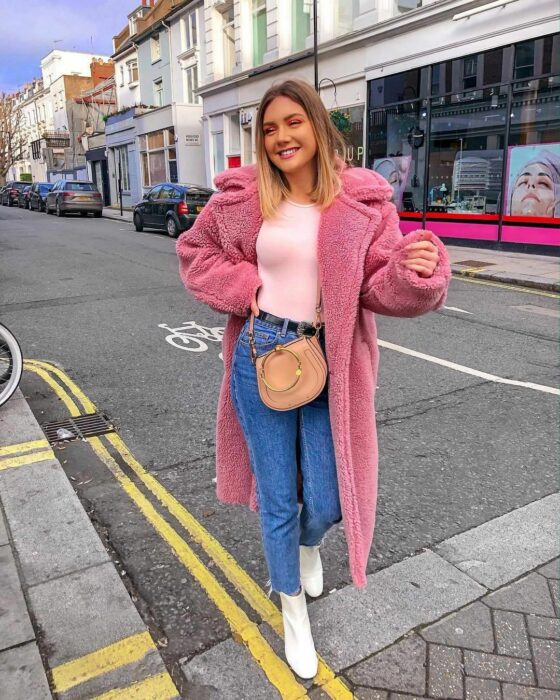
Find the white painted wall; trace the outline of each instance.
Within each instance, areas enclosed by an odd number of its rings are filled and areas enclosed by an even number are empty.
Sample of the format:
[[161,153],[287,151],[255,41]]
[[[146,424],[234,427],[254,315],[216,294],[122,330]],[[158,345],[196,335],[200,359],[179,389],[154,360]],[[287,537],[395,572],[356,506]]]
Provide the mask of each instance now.
[[138,61],[137,51],[134,48],[115,59],[115,78],[116,90],[117,110],[133,106],[140,103],[140,90],[138,81],[133,82],[129,82],[129,78],[128,63],[134,60]]
[[63,75],[71,75],[90,76],[90,65],[93,58],[101,59],[107,62],[111,57],[104,55],[94,54],[86,52],[67,51],[57,49],[52,51],[41,60],[41,70],[45,87],[48,87],[58,78]]

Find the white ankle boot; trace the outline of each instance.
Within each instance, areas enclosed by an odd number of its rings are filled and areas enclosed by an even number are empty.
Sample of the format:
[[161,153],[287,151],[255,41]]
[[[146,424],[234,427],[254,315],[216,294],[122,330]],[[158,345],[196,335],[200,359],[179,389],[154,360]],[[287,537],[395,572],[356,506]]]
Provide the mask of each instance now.
[[285,655],[290,666],[299,677],[306,679],[312,678],[317,674],[318,662],[310,626],[305,596],[303,588],[298,595],[292,596],[280,593],[284,628],[285,646]]
[[323,593],[323,569],[319,550],[319,546],[300,546],[300,571],[301,581],[303,588],[308,595],[315,598]]

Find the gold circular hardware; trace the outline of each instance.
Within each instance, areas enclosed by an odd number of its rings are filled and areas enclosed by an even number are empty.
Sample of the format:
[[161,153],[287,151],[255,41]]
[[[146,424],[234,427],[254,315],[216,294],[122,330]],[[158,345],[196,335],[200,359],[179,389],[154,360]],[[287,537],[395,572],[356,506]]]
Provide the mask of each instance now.
[[293,356],[298,364],[298,366],[295,372],[296,377],[294,382],[286,388],[280,389],[271,386],[267,381],[265,377],[265,365],[267,360],[271,355],[272,353],[267,354],[263,360],[260,372],[262,381],[269,390],[280,393],[288,391],[296,386],[302,374],[301,361],[298,354],[288,348],[279,345],[274,348],[274,352],[287,352]]

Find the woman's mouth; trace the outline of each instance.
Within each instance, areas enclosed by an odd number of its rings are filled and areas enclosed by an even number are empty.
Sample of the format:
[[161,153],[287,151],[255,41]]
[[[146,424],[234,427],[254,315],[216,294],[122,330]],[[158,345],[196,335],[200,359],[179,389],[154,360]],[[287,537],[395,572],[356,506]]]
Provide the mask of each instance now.
[[282,159],[286,160],[292,158],[300,149],[300,147],[293,147],[288,149],[284,149],[280,151],[278,151],[277,155]]
[[525,201],[531,199],[531,200],[540,201],[540,199],[535,193],[531,192],[528,192],[522,199],[522,201]]

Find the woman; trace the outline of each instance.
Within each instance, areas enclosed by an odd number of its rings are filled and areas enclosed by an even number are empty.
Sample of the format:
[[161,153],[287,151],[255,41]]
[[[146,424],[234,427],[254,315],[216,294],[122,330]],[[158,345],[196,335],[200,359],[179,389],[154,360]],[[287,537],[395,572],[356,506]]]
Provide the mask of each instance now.
[[[319,545],[326,531],[342,518],[348,544],[351,575],[356,586],[364,587],[367,561],[373,535],[377,485],[377,450],[373,404],[378,360],[374,313],[413,317],[443,305],[451,272],[444,247],[430,232],[416,232],[403,239],[388,183],[374,172],[346,167],[336,153],[344,153],[344,145],[317,93],[304,81],[288,80],[266,91],[258,110],[256,138],[257,164],[221,173],[215,181],[218,188],[193,227],[177,241],[182,280],[196,298],[229,316],[223,339],[224,374],[217,415],[217,494],[223,502],[246,504],[259,511],[264,549],[273,589],[279,593],[282,606],[287,661],[299,676],[310,679],[317,672],[317,659],[309,624],[305,595],[320,596],[323,584]],[[308,332],[314,319],[318,279],[321,287],[324,326],[319,335],[328,363],[328,386],[315,400],[300,409],[282,412],[269,409],[260,400],[250,353],[247,316],[253,311],[258,355]],[[298,470],[302,481],[302,506],[298,513],[297,488]]]
[[560,217],[560,158],[549,150],[543,149],[539,154],[525,163],[516,176],[510,203],[510,214],[515,215],[556,218]]

